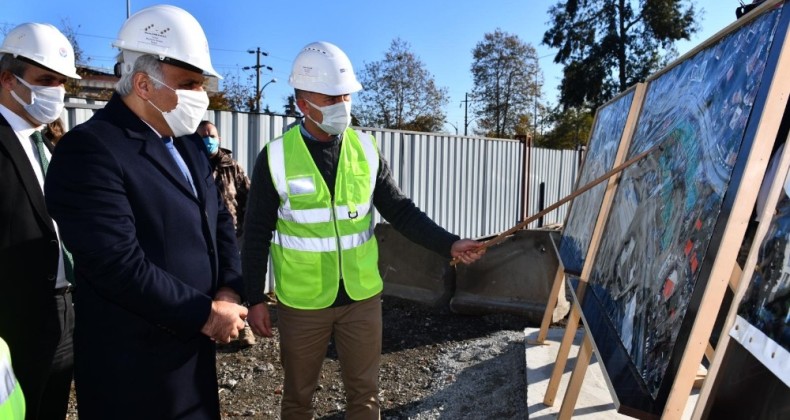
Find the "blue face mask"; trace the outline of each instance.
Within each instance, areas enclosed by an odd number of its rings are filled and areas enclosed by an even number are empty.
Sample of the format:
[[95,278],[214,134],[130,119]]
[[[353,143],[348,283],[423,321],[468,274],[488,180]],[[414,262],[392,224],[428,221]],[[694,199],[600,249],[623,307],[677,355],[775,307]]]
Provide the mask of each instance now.
[[217,138],[213,137],[203,137],[203,140],[207,150],[208,155],[210,156],[216,153],[219,147],[219,141]]

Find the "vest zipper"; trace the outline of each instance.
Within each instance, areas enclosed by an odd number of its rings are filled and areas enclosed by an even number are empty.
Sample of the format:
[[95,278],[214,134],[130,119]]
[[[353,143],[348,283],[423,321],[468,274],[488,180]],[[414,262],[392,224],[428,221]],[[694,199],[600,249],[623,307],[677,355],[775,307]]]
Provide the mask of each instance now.
[[337,246],[337,252],[339,265],[338,266],[339,273],[339,278],[343,279],[342,278],[342,246],[340,237],[336,214],[336,205],[334,197],[331,200],[331,211]]

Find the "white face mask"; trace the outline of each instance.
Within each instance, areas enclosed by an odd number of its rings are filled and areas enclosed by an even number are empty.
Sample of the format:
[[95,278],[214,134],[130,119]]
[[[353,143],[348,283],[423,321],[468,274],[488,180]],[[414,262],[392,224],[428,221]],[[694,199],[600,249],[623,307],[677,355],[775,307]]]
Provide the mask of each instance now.
[[331,135],[341,135],[350,124],[351,120],[351,116],[350,112],[351,108],[351,101],[342,101],[332,105],[320,107],[305,99],[308,104],[322,113],[323,117],[322,123],[319,123],[314,119],[308,115],[306,116],[315,123],[325,132]]
[[31,90],[31,103],[26,103],[15,91],[11,90],[12,97],[20,104],[31,117],[40,123],[44,124],[48,124],[58,119],[64,108],[65,89],[62,85],[53,87],[32,85],[19,77],[15,76],[19,82]]
[[209,104],[209,99],[205,91],[197,91],[171,88],[164,83],[149,75],[149,77],[176,93],[177,97],[177,105],[172,111],[164,112],[155,105],[149,99],[148,102],[162,114],[166,122],[173,132],[173,137],[178,137],[195,133],[199,124],[203,119]]

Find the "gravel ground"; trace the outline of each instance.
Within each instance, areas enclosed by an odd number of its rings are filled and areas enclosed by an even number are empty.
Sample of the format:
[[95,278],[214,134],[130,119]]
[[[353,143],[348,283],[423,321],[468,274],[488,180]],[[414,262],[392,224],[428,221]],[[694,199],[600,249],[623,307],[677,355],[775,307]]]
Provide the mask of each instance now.
[[[476,316],[454,314],[446,309],[431,308],[405,300],[384,296],[383,301],[384,332],[380,379],[381,419],[527,419],[525,365],[524,328],[529,326],[525,318],[507,314]],[[279,361],[278,332],[276,328],[276,306],[271,308],[275,329],[275,338],[261,339],[251,348],[240,348],[238,343],[220,346],[217,359],[222,413],[223,419],[278,419],[282,388],[282,371]],[[344,395],[335,348],[330,346],[315,396],[316,419],[337,420],[344,418]],[[73,398],[69,418],[77,419]]]

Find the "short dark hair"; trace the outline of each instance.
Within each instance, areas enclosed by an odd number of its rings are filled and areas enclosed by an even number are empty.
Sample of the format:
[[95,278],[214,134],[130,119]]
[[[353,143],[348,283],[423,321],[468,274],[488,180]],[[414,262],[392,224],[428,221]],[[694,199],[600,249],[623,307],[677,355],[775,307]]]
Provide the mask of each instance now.
[[304,95],[307,91],[306,91],[299,89],[295,89],[294,92],[295,92],[294,97],[297,99],[303,99]]
[[17,76],[22,77],[30,65],[29,60],[23,60],[21,56],[15,57],[11,54],[6,53],[0,56],[0,72],[8,71]]

